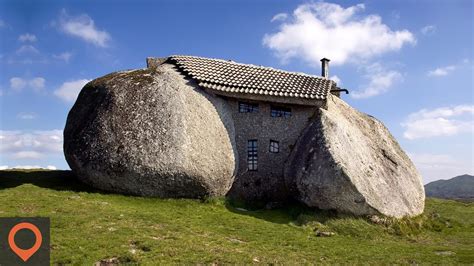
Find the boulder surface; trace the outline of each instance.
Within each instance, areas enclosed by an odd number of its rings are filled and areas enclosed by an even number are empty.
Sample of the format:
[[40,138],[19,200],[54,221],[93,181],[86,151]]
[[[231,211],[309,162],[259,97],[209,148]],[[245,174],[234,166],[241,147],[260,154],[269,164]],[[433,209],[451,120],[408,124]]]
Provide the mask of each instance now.
[[425,196],[421,177],[415,167],[385,126],[375,118],[360,112],[356,110],[337,97],[330,96],[327,101],[327,109],[320,108],[319,113],[301,135],[285,166],[285,180],[289,188],[296,194],[298,199],[310,207],[317,207],[323,209],[332,209],[357,215],[364,215],[381,214],[394,217],[413,216],[423,213]]
[[64,132],[64,150],[66,159],[70,167],[82,181],[100,189],[121,193],[146,196],[198,198],[208,196],[221,196],[226,194],[231,187],[236,169],[236,158],[234,146],[234,128],[230,112],[222,99],[202,92],[192,80],[188,80],[171,65],[166,63],[155,68],[118,72],[93,80],[83,88],[69,114]]

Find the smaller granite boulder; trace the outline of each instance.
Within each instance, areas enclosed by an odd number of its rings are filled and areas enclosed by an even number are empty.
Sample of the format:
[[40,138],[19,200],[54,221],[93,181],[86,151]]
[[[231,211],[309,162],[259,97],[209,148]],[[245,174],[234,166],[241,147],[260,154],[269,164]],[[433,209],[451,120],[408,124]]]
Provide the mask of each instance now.
[[421,177],[415,167],[385,126],[378,120],[356,110],[337,97],[331,96],[327,102],[327,109],[321,108],[319,114],[303,132],[286,164],[285,173],[285,179],[288,187],[296,194],[298,199],[309,206],[324,209],[332,209],[357,215],[368,215],[381,214],[395,217],[414,216],[422,213],[424,208],[424,190]]

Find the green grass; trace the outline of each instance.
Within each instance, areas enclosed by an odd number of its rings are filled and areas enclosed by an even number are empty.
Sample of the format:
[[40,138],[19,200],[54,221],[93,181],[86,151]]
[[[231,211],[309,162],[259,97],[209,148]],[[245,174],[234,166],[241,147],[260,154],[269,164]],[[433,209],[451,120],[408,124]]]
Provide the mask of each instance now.
[[[367,219],[336,214],[332,212],[313,210],[294,205],[275,210],[261,210],[247,211],[232,206],[223,199],[195,200],[171,200],[135,197],[109,194],[94,190],[76,181],[69,171],[0,171],[0,216],[43,216],[51,218],[51,258],[53,264],[91,264],[107,258],[117,258],[122,262],[146,264],[171,263],[231,263],[246,264],[250,263],[281,264],[345,263],[374,264],[474,264],[474,204],[427,198],[425,214],[411,219],[386,219],[376,225]],[[319,230],[336,233],[331,237],[319,237],[314,233]]]

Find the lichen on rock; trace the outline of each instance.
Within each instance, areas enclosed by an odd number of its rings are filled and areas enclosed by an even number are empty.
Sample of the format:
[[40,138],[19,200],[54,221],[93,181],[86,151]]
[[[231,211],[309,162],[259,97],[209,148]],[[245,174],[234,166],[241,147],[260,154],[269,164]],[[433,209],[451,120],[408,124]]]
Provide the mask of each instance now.
[[95,187],[108,191],[145,196],[198,198],[209,196],[221,196],[226,194],[233,181],[235,169],[234,129],[227,105],[221,99],[198,90],[194,81],[186,79],[171,64],[164,64],[155,69],[146,69],[118,72],[110,74],[92,81],[83,88],[68,116],[66,127],[64,133],[64,150],[67,162],[81,180]]
[[421,177],[415,167],[385,126],[378,120],[356,110],[337,97],[332,96],[327,99],[327,109],[320,108],[319,114],[303,132],[285,167],[285,178],[287,185],[293,192],[299,200],[309,206],[324,209],[333,209],[358,215],[381,214],[394,217],[413,216],[423,213],[424,205],[424,190]]

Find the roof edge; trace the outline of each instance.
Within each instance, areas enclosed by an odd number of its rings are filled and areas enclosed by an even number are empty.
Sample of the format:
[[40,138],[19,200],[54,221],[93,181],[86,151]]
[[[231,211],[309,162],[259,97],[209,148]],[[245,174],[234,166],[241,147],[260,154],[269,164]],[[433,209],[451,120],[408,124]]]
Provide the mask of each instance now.
[[277,104],[284,104],[295,105],[308,106],[319,107],[323,106],[326,101],[325,99],[316,99],[294,98],[284,97],[264,95],[254,94],[246,94],[235,92],[229,92],[216,90],[208,88],[202,87],[206,92],[212,94],[222,96],[239,100],[247,100],[263,102],[267,102]]
[[[265,69],[283,73],[299,75],[314,78],[323,79],[327,79],[325,78],[317,75],[313,75],[302,72],[289,71],[271,67],[252,64],[246,63],[242,63],[231,60],[227,60],[215,58],[202,57],[198,56],[182,55],[170,55],[167,59],[174,59],[180,57],[186,57],[200,59],[212,60],[220,62],[229,63],[230,63],[243,66],[251,67],[261,69]],[[329,81],[333,82],[335,81],[331,80]]]

